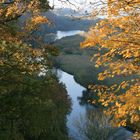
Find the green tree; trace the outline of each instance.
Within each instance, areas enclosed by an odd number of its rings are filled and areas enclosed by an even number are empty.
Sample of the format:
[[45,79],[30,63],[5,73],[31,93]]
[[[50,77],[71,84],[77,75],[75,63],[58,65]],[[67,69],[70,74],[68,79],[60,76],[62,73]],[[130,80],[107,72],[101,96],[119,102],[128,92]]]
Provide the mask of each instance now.
[[[66,116],[69,111],[70,103],[69,97],[67,95],[65,88],[51,72],[51,63],[49,59],[51,55],[55,55],[58,53],[54,47],[43,45],[41,47],[35,48],[27,42],[26,43],[23,41],[27,39],[32,40],[32,33],[37,30],[40,25],[43,24],[49,23],[48,18],[41,16],[41,12],[45,10],[45,11],[51,9],[47,0],[15,0],[9,1],[5,0],[1,0],[0,3],[0,107],[0,139],[5,140],[26,140],[31,139],[46,140],[44,139],[53,140],[67,140]],[[17,23],[17,20],[25,14],[29,14],[29,16],[21,28]],[[40,72],[46,73],[44,76],[39,76]]]

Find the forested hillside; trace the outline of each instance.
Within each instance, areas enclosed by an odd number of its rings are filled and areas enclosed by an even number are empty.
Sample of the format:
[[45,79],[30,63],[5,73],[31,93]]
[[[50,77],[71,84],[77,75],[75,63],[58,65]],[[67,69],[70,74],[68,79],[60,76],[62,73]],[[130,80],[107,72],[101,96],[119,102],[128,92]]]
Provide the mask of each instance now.
[[[47,139],[50,140],[54,139],[64,140],[68,139],[66,123],[66,116],[69,112],[70,108],[70,100],[68,96],[64,86],[59,81],[57,77],[51,71],[51,62],[49,58],[52,55],[57,55],[57,52],[52,48],[36,40],[39,44],[37,48],[34,48],[33,44],[29,44],[30,41],[34,40],[33,32],[38,30],[39,24],[49,24],[49,20],[45,16],[41,16],[40,13],[43,11],[47,11],[52,7],[49,7],[48,1],[36,0],[38,1],[17,1],[19,0],[11,1],[7,1],[3,0],[5,1],[0,1],[0,107],[0,140],[28,140],[34,139],[43,140]],[[24,21],[26,23],[21,26],[16,21],[23,17],[22,16],[29,12],[30,16]],[[40,75],[42,71],[44,74]]]
[[0,140],[129,140],[140,140],[140,8],[140,0],[98,0],[96,1],[64,0],[0,0]]

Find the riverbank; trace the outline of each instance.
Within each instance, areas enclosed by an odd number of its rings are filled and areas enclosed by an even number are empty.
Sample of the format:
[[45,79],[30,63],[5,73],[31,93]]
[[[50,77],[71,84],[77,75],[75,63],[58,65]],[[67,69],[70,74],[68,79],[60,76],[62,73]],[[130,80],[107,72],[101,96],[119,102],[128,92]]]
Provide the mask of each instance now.
[[[83,38],[77,35],[75,36],[65,37],[55,42],[55,44],[60,51],[60,55],[56,58],[55,59],[54,63],[56,67],[61,69],[73,75],[76,82],[81,83],[79,84],[87,88],[89,84],[95,84],[99,85],[102,84],[108,86],[112,85],[113,84],[120,84],[122,81],[127,80],[131,77],[123,77],[118,76],[114,78],[107,79],[103,81],[99,81],[98,78],[98,74],[106,69],[103,67],[99,67],[98,70],[95,66],[95,61],[92,61],[91,63],[90,59],[94,53],[97,53],[97,48],[87,49],[80,49],[80,43],[83,39]],[[84,99],[86,100],[85,103],[89,100],[95,100],[95,98],[98,98],[96,93],[93,92],[89,94],[86,91],[86,94],[83,94],[81,100],[82,99]],[[107,50],[102,50],[102,54],[105,54],[103,53]],[[83,95],[86,95],[86,99],[84,96]],[[123,138],[122,140],[124,140]],[[119,133],[120,135],[120,132]],[[122,136],[122,133],[121,134]]]
[[55,67],[60,68],[65,71],[73,75],[74,75],[75,80],[83,86],[87,88],[89,84],[93,83],[94,80],[95,84],[99,83],[98,80],[97,74],[102,71],[102,68],[98,69],[94,67],[95,63],[90,61],[92,54],[96,52],[98,50],[94,49],[80,49],[80,42],[82,42],[84,38],[78,35],[73,35],[75,36],[65,37],[61,39],[56,41],[54,45],[58,48],[60,52],[59,56],[55,58],[53,62],[54,62]]
[[[83,86],[87,88],[89,84],[103,84],[110,85],[113,83],[117,83],[119,82],[119,78],[115,79],[111,78],[112,79],[107,79],[103,81],[99,81],[98,78],[98,74],[105,70],[105,68],[104,67],[96,68],[95,65],[95,61],[90,61],[90,60],[93,55],[93,54],[98,52],[97,48],[85,49],[81,49],[80,47],[80,43],[85,39],[79,35],[75,35],[73,36],[65,37],[61,39],[56,41],[54,44],[59,50],[60,53],[59,56],[53,59],[54,66],[63,70],[73,75],[74,75],[75,80]],[[104,53],[105,49],[101,52]]]
[[[68,94],[72,100],[72,109],[71,113],[67,116],[68,122],[67,121],[67,126],[69,130],[69,137],[73,139],[70,140],[84,140],[88,138],[90,135],[91,140],[96,138],[96,140],[102,140],[100,139],[111,140],[127,140],[131,137],[133,133],[129,131],[122,127],[116,128],[110,126],[110,120],[108,116],[104,116],[99,108],[91,107],[90,105],[86,104],[80,104],[80,100],[79,97],[81,97],[83,93],[86,89],[77,83],[74,78],[73,75],[68,74],[68,73],[61,70],[59,70],[60,74],[60,81],[64,83],[66,87]],[[88,131],[88,127],[90,128]],[[86,133],[86,134],[84,133],[85,131]],[[84,128],[83,126],[84,124]]]
[[[60,68],[66,72],[73,75],[75,80],[80,84],[85,87],[87,88],[89,84],[93,82],[93,79],[97,81],[97,74],[95,74],[93,70],[94,70],[92,63],[89,60],[89,56],[81,55],[61,55],[57,57],[54,63],[55,63],[55,67],[56,65],[59,69]],[[84,61],[87,62],[87,63],[82,62]]]

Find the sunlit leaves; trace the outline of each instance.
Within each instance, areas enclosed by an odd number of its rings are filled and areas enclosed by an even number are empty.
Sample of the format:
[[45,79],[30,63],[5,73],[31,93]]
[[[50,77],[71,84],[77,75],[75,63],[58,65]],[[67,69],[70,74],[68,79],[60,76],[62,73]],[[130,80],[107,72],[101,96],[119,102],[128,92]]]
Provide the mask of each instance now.
[[[30,41],[34,39],[28,36],[35,30],[39,27],[39,25],[44,23],[48,24],[50,22],[49,21],[45,16],[41,16],[40,11],[45,8],[47,10],[50,8],[48,4],[49,4],[47,0],[38,0],[26,1],[18,0],[10,1],[2,0],[4,1],[0,1],[0,47],[1,61],[0,61],[2,73],[1,74],[2,77],[6,76],[7,73],[12,71],[16,71],[22,74],[30,74],[38,73],[41,69],[45,69],[51,64],[48,60],[48,54],[51,54],[50,53],[49,49],[47,53],[46,48],[44,48],[32,49],[32,46],[24,43],[20,40],[25,40],[30,39]],[[30,13],[28,20],[22,25],[22,27],[17,28],[17,27],[13,29],[15,33],[13,34],[11,30],[13,23],[13,21],[17,20],[17,19],[25,14],[27,14]],[[43,7],[41,6],[44,1],[44,5]],[[42,46],[43,47],[44,43]]]
[[[41,16],[41,11],[43,10],[47,10],[51,8],[49,5],[49,4],[48,0],[33,0],[29,1],[19,0],[8,1],[4,0],[5,1],[1,1],[0,6],[0,23],[1,27],[0,28],[3,28],[3,30],[8,29],[8,24],[13,24],[10,22],[16,21],[18,18],[23,16],[24,15],[28,15],[28,17],[25,22],[26,23],[22,25],[21,29],[26,29],[26,33],[24,34],[28,34],[27,31],[30,32],[32,31],[30,30],[36,30],[36,29],[39,25],[40,24],[45,23],[49,24],[49,23],[48,19],[44,16]],[[18,34],[20,35],[15,37],[19,37],[22,35]],[[1,36],[1,32],[0,34]]]
[[[46,58],[47,56],[45,50],[37,49],[33,49],[27,45],[20,42],[16,43],[16,44],[12,42],[0,41],[0,53],[1,59],[0,63],[1,71],[1,80],[4,79],[6,79],[11,72],[17,72],[17,76],[18,74],[19,73],[25,75],[29,74],[30,75],[39,73],[39,71],[43,68],[45,68],[49,66],[49,62],[47,58]],[[45,59],[42,59],[43,58]]]
[[[91,86],[90,88],[93,89],[93,92],[97,93],[99,97],[99,102],[101,102],[103,106],[107,107],[106,113],[114,116],[114,124],[118,125],[118,126],[122,125],[124,126],[129,125],[139,133],[140,131],[140,112],[139,110],[140,104],[140,72],[140,19],[139,11],[140,1],[139,0],[129,1],[128,0],[124,1],[108,0],[107,3],[103,3],[106,9],[107,13],[106,13],[108,17],[106,19],[102,19],[96,26],[91,28],[87,34],[85,34],[86,39],[82,44],[81,42],[81,47],[97,47],[99,51],[105,49],[106,51],[105,53],[95,54],[91,60],[96,60],[96,69],[102,65],[108,68],[99,75],[98,79],[103,80],[107,78],[114,78],[116,75],[118,79],[118,76],[123,77],[124,81],[117,85],[113,85],[109,87],[96,85]],[[126,76],[127,80],[124,80]]]
[[[59,85],[57,78],[50,72],[51,66],[50,68],[51,63],[49,57],[52,55],[57,55],[57,51],[56,48],[44,45],[42,41],[40,44],[42,45],[34,46],[30,45],[33,41],[32,33],[37,30],[40,24],[48,24],[49,20],[45,16],[41,16],[41,11],[50,9],[49,5],[48,0],[28,0],[30,1],[22,0],[0,0],[0,107],[1,105],[0,114],[0,138],[5,140],[6,139],[16,139],[20,140],[27,139],[57,139],[59,134],[59,139],[67,139],[66,130],[66,124],[65,122],[68,111],[70,104],[68,97],[64,88],[60,83]],[[17,20],[22,16],[26,16],[21,19],[25,19],[24,23],[17,24]],[[39,75],[42,70],[44,76]],[[38,42],[37,38],[35,41]]]

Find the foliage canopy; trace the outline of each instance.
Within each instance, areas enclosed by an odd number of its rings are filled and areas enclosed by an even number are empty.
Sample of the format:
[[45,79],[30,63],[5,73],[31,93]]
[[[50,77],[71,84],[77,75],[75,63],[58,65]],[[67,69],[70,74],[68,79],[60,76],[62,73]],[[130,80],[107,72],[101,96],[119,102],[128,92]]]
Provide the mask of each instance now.
[[[115,83],[112,86],[108,87],[104,85],[91,85],[90,87],[95,93],[96,91],[99,97],[100,97],[99,102],[101,102],[103,106],[107,107],[106,113],[114,116],[114,124],[118,125],[122,125],[124,126],[129,125],[140,134],[140,14],[140,0],[122,0],[118,1],[114,0],[107,0],[105,1],[100,1],[101,7],[96,9],[95,13],[100,15],[102,14],[106,17],[100,21],[95,27],[91,27],[90,31],[84,36],[86,37],[85,41],[81,43],[81,48],[87,47],[91,47],[95,46],[98,47],[99,51],[105,48],[107,52],[102,55],[100,53],[94,54],[92,59],[96,59],[96,66],[97,68],[103,65],[108,68],[104,72],[100,73],[98,79],[103,80],[107,78],[119,77],[125,79],[119,85]],[[94,103],[94,101],[90,101]]]
[[[41,43],[40,41],[40,46],[37,48],[32,48],[34,47],[28,43],[34,39],[32,35],[38,28],[40,24],[49,23],[49,21],[46,17],[41,15],[41,11],[47,10],[51,8],[49,5],[48,0],[0,0],[0,91],[0,132],[0,136],[3,140],[10,139],[18,140],[31,139],[51,139],[57,139],[59,134],[59,139],[67,140],[66,118],[66,114],[68,113],[70,104],[65,88],[51,72],[51,64],[49,59],[50,55],[57,55],[57,52],[55,48]],[[26,18],[25,23],[21,25],[17,23],[17,20],[23,16],[27,17]],[[43,76],[39,75],[40,71],[41,71],[47,75]]]

